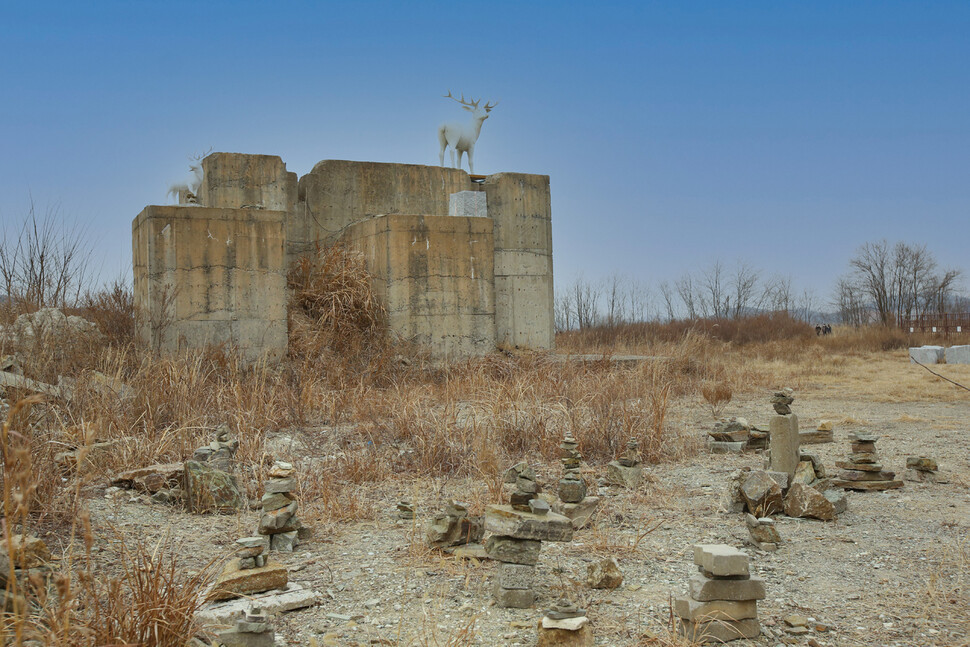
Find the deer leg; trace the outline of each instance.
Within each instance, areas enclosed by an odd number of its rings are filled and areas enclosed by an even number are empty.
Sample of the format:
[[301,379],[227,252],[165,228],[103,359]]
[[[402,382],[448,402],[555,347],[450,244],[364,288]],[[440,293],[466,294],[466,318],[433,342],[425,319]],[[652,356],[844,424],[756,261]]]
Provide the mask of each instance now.
[[467,152],[469,168],[469,173],[474,175],[473,160],[473,147],[469,148]]
[[451,165],[452,168],[455,168],[455,156],[456,152],[454,148],[453,147],[450,151]]
[[457,165],[455,168],[461,169],[462,161],[462,157],[464,153],[464,151],[460,150],[458,152],[458,158]]

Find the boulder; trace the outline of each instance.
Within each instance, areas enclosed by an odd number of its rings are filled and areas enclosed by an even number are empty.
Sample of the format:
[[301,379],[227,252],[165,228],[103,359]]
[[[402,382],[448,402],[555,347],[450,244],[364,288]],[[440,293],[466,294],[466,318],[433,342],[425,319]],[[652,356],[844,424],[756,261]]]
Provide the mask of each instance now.
[[749,511],[758,516],[766,516],[781,511],[784,507],[782,486],[764,470],[750,471],[742,482],[739,490]]
[[608,464],[606,479],[609,484],[631,489],[635,489],[639,484],[642,479],[642,475],[643,469],[641,465],[629,466],[622,466],[619,461],[613,461]]
[[[834,520],[838,514],[835,503],[824,493],[801,483],[795,483],[789,490],[784,501],[784,510],[787,515],[799,518],[813,518],[828,521]],[[837,495],[833,492],[831,496],[837,500]]]
[[560,503],[555,511],[571,519],[572,523],[574,529],[578,530],[586,526],[602,500],[599,496],[588,496],[578,503]]
[[235,477],[227,472],[212,468],[205,464],[194,461],[186,461],[184,465],[183,480],[183,488],[188,508],[191,512],[202,513],[213,511],[227,513],[234,512],[246,506],[246,501],[240,491]]
[[792,484],[799,483],[806,485],[812,484],[816,479],[815,469],[810,461],[803,460],[799,462],[794,475],[792,478]]

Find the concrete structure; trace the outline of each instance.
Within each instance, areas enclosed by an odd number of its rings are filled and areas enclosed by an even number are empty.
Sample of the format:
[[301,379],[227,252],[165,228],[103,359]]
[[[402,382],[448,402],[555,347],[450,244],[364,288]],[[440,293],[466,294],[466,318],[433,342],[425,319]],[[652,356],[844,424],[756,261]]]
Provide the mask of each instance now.
[[139,315],[140,337],[155,349],[164,352],[228,343],[235,345],[245,361],[254,361],[262,357],[275,361],[285,353],[287,341],[284,229],[285,214],[280,211],[270,211],[172,206],[148,206],[132,222],[135,305]]
[[456,357],[485,354],[495,349],[495,328],[492,221],[486,218],[465,218],[442,216],[388,215],[372,218],[350,226],[344,231],[344,240],[364,254],[378,297],[382,299],[387,310],[390,328],[405,339],[430,347],[440,356]]
[[935,346],[930,345],[926,346],[909,348],[909,355],[912,363],[929,364],[938,364],[943,363],[945,355],[943,346]]
[[945,360],[946,364],[970,364],[970,345],[959,345],[946,348],[944,352]]
[[[462,170],[430,166],[323,160],[298,181],[278,156],[214,153],[204,159],[198,207],[148,207],[133,223],[136,304],[144,314],[143,338],[163,350],[232,341],[253,359],[263,347],[270,358],[281,356],[285,349],[285,270],[318,245],[341,241],[363,252],[375,287],[388,309],[391,331],[402,338],[428,345],[439,358],[479,355],[503,346],[545,350],[554,346],[551,210],[548,176],[503,172],[476,183]],[[236,245],[219,241],[246,242],[246,253],[237,258]]]
[[488,216],[494,221],[495,257],[496,339],[500,346],[530,348],[553,348],[555,334],[553,313],[554,297],[553,279],[550,184],[548,176],[516,173],[502,173],[488,176],[485,182]]

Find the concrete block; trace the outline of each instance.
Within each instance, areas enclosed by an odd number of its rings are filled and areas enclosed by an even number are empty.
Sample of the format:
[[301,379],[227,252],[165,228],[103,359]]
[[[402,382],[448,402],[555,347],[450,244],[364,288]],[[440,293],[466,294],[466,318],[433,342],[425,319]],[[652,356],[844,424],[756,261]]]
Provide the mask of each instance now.
[[693,546],[694,560],[695,564],[702,567],[706,572],[718,577],[735,576],[745,576],[749,575],[748,557],[745,553],[731,546],[724,544],[698,544]]
[[946,364],[970,364],[970,345],[959,345],[946,348],[944,354]]
[[325,160],[317,163],[311,171],[299,180],[298,198],[300,203],[291,221],[287,223],[289,245],[293,254],[308,251],[316,241],[330,243],[338,240],[348,226],[379,214],[418,214],[434,216],[449,216],[450,196],[455,193],[475,190],[478,185],[473,184],[465,171],[445,167],[336,160]]
[[912,363],[918,363],[926,365],[938,364],[943,363],[945,356],[945,352],[943,347],[930,345],[926,346],[909,348],[909,356]]
[[487,217],[487,202],[485,193],[481,191],[462,191],[452,194],[449,198],[449,215],[455,217],[478,217],[482,218]]
[[799,462],[799,445],[798,418],[794,413],[787,415],[777,415],[772,417],[769,424],[769,442],[770,470],[787,473],[789,477],[793,476]]
[[369,219],[348,227],[343,235],[344,242],[362,252],[375,290],[386,306],[390,330],[400,337],[429,347],[436,357],[459,357],[485,354],[495,349],[495,337],[492,223],[491,219],[409,215],[387,215]]
[[554,348],[551,206],[549,176],[514,173],[499,173],[488,177],[484,185],[487,201],[488,217],[494,221],[495,260],[496,340],[501,344],[516,347],[536,349]]
[[168,206],[148,206],[132,223],[135,306],[139,314],[139,335],[143,342],[165,353],[226,343],[235,346],[244,362],[252,362],[264,357],[274,362],[285,353],[287,340],[284,235],[285,212],[280,211]]
[[765,595],[764,579],[754,576],[747,579],[724,579],[710,578],[700,573],[693,573],[689,580],[689,590],[690,596],[694,601],[704,602],[716,600],[741,601],[764,599]]
[[285,165],[279,156],[219,152],[208,155],[202,162],[204,174],[199,193],[200,204],[207,207],[237,209],[242,208],[289,212],[294,209],[297,201],[297,175],[287,171]]

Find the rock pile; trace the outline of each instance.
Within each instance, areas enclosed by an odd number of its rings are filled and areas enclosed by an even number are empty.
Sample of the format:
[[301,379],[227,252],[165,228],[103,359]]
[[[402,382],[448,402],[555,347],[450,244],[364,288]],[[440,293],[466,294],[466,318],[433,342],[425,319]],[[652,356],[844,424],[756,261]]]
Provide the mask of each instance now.
[[751,437],[751,426],[745,418],[733,417],[729,419],[723,419],[715,423],[713,430],[708,432],[709,438],[708,447],[712,453],[740,453],[745,449]]
[[512,494],[510,505],[494,505],[486,507],[485,530],[493,533],[486,542],[485,546],[488,556],[499,562],[493,583],[493,592],[498,606],[509,608],[529,608],[535,603],[534,581],[535,568],[541,548],[541,541],[571,541],[574,529],[571,520],[567,517],[550,511],[548,503],[541,499],[535,498],[522,502],[530,488],[534,497],[538,488],[534,480],[534,473],[529,469],[520,472],[516,484],[516,492]]
[[571,519],[575,530],[583,527],[588,521],[600,502],[600,498],[595,496],[587,496],[587,485],[580,472],[583,455],[578,451],[578,441],[567,431],[560,445],[560,457],[563,469],[563,475],[558,485],[557,493],[560,501],[556,511]]
[[937,461],[931,458],[925,457],[908,457],[906,461],[906,467],[905,480],[917,482],[946,483],[947,479],[939,475]]
[[843,470],[838,474],[838,478],[833,482],[835,486],[853,490],[868,491],[878,491],[902,487],[904,482],[895,479],[895,472],[883,471],[882,466],[878,461],[875,445],[877,438],[875,434],[864,432],[853,432],[848,435],[851,443],[851,452],[847,461],[839,461],[835,464]]
[[[214,511],[227,513],[235,511],[245,506],[245,499],[240,491],[234,473],[234,457],[239,445],[238,440],[230,439],[228,426],[221,426],[216,429],[215,438],[209,445],[199,448],[194,452],[191,460],[185,461],[183,468],[183,491],[186,505],[190,512],[202,513]],[[173,492],[171,498],[175,498]]]
[[577,607],[567,600],[560,600],[546,611],[538,626],[538,640],[537,647],[592,647],[594,641],[591,627],[585,610]]
[[241,618],[236,621],[235,626],[230,629],[222,631],[217,634],[216,644],[222,647],[275,647],[275,631],[269,621],[268,616],[257,607],[248,613],[243,613]]
[[227,600],[276,589],[285,589],[288,582],[288,572],[285,566],[268,559],[265,554],[269,547],[270,538],[264,536],[239,538],[236,543],[235,557],[229,561],[206,595],[207,601]]
[[436,548],[443,549],[461,545],[478,543],[483,539],[484,529],[480,516],[471,516],[465,503],[450,501],[444,511],[435,515],[427,531],[427,538],[429,545]]
[[262,513],[259,521],[258,534],[269,537],[269,549],[282,552],[292,552],[298,544],[298,532],[302,525],[297,515],[298,503],[293,493],[296,488],[295,470],[291,463],[275,461],[264,484],[264,493],[261,500]]
[[637,487],[641,481],[643,468],[640,464],[640,458],[639,445],[636,439],[631,439],[627,442],[625,450],[618,459],[609,463],[607,471],[607,482],[611,484],[632,489]]
[[758,518],[748,512],[745,516],[746,524],[749,534],[749,539],[752,544],[759,549],[768,552],[772,552],[776,550],[781,542],[781,538],[772,518],[768,517],[764,517]]
[[674,598],[673,612],[680,620],[679,629],[682,635],[693,641],[704,643],[720,643],[745,638],[753,638],[760,635],[760,625],[757,618],[757,600],[765,598],[764,580],[749,574],[748,555],[730,546],[721,544],[700,544],[693,547],[694,561],[700,571],[691,576],[689,583],[689,597]]

